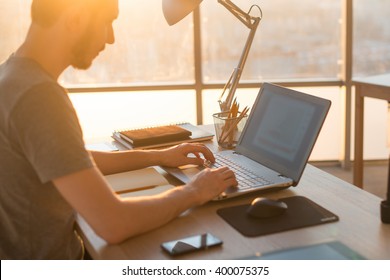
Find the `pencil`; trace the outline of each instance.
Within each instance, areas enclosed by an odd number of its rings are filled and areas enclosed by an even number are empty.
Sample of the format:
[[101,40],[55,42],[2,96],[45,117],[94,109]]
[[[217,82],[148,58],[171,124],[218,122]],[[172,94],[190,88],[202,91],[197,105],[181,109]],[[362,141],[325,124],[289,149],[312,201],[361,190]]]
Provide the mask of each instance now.
[[223,136],[222,137],[221,136],[220,143],[223,143],[229,135],[229,134],[233,132],[233,129],[235,129],[240,121],[241,121],[243,117],[245,117],[250,108],[246,107],[244,109],[233,123],[229,126],[229,128]]

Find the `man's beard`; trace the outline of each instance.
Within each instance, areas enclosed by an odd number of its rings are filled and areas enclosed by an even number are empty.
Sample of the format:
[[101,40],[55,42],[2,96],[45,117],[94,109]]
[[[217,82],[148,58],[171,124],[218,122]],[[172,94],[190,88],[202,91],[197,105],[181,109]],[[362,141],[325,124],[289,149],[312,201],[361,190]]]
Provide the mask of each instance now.
[[93,31],[92,28],[88,27],[78,41],[74,46],[72,50],[72,56],[70,64],[75,68],[77,69],[84,70],[88,69],[92,64],[93,58],[90,57],[91,50],[90,47],[93,39],[92,38]]

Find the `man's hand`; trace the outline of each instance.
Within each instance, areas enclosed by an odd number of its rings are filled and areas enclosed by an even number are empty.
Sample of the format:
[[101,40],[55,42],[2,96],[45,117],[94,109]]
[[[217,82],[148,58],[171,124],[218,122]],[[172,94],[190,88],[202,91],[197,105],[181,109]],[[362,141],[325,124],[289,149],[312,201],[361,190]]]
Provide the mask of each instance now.
[[169,167],[176,167],[184,165],[192,164],[197,165],[203,165],[205,161],[209,161],[213,163],[216,161],[213,154],[205,145],[198,143],[185,143],[161,151],[161,165]]
[[185,187],[189,188],[196,196],[199,204],[202,204],[216,197],[224,191],[229,187],[234,187],[238,185],[234,172],[227,167],[221,167],[214,169],[206,168],[196,175]]

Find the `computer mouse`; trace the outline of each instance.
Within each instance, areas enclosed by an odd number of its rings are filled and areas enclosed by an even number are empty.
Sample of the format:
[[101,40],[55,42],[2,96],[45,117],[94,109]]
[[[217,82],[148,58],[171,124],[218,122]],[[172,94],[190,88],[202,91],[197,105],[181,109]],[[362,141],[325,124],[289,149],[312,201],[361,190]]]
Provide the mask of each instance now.
[[287,204],[281,201],[261,197],[254,199],[251,204],[247,209],[247,213],[250,217],[257,218],[268,218],[277,216],[282,214],[286,211],[288,207]]

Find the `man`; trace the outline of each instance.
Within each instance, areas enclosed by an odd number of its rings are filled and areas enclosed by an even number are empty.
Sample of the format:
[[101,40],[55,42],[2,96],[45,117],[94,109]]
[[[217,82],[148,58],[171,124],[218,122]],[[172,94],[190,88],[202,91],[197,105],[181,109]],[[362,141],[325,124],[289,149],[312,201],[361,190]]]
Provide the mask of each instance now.
[[[234,174],[227,167],[202,171],[191,183],[156,196],[122,199],[113,193],[103,175],[155,165],[176,166],[187,164],[202,164],[204,159],[214,161],[212,153],[202,144],[186,144],[159,151],[129,151],[112,153],[98,152],[89,152],[85,150],[79,123],[66,91],[57,82],[58,77],[69,66],[86,70],[105,45],[114,43],[113,21],[118,17],[118,0],[33,0],[31,10],[32,22],[25,41],[15,53],[0,66],[0,259],[80,259],[83,254],[82,244],[74,231],[75,212],[80,213],[98,234],[110,244],[119,243],[130,237],[156,228],[171,220],[187,209],[204,203],[215,197],[229,187],[237,184]],[[188,157],[193,153],[197,158]]]

